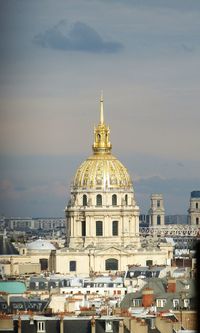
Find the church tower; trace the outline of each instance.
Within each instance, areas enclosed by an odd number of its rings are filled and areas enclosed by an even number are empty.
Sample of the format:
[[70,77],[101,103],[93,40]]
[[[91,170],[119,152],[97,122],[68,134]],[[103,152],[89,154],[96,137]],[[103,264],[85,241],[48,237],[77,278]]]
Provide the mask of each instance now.
[[151,207],[149,211],[150,221],[150,226],[164,226],[165,222],[165,211],[164,207],[163,198],[162,194],[152,194],[151,197]]
[[71,189],[71,198],[65,210],[67,226],[67,246],[71,248],[87,248],[85,247],[101,248],[115,245],[122,247],[131,246],[137,249],[140,245],[139,230],[139,208],[136,204],[132,181],[127,170],[119,160],[111,154],[112,146],[110,140],[110,129],[106,124],[104,118],[104,105],[103,96],[101,96],[100,103],[100,118],[99,123],[94,129],[94,133],[93,154],[80,165],[76,172]]
[[195,225],[200,225],[200,191],[192,191],[191,193],[190,202],[190,206],[188,210],[189,216],[189,224],[194,226]]

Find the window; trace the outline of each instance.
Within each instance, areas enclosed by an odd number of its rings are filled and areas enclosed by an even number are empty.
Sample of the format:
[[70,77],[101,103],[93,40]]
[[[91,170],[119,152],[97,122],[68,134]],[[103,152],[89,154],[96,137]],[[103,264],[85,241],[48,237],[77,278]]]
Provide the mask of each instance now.
[[160,225],[161,223],[161,218],[159,214],[157,217],[157,225]]
[[44,258],[41,258],[40,260],[39,258],[41,270],[47,270],[48,268],[48,259]]
[[178,309],[179,305],[179,299],[173,299],[173,307],[176,309]]
[[105,269],[108,270],[118,270],[118,260],[113,258],[109,258],[111,259],[107,259],[105,262]]
[[102,221],[96,221],[96,236],[103,236],[103,225]]
[[196,225],[200,224],[199,223],[199,219],[200,218],[196,217]]
[[105,325],[105,332],[108,333],[113,333],[113,322],[108,320],[106,320]]
[[142,300],[140,299],[133,299],[133,307],[141,307],[142,305]]
[[83,221],[81,223],[81,230],[82,228],[81,232],[82,230],[82,235],[83,237],[86,236],[86,223],[87,222]]
[[184,299],[184,308],[189,308],[190,304],[190,299]]
[[159,209],[160,205],[160,200],[157,200],[157,206]]
[[125,204],[128,205],[128,195],[126,193],[125,198]]
[[69,264],[69,269],[71,273],[73,270],[73,272],[76,271],[76,261],[70,261]]
[[112,196],[112,205],[115,206],[117,205],[117,196],[118,195],[114,194]]
[[118,221],[113,221],[112,224],[112,235],[114,236],[118,236]]
[[45,322],[43,321],[38,321],[37,324],[37,333],[45,333],[46,332],[45,327]]
[[159,307],[164,307],[167,301],[166,299],[157,299],[156,302],[156,306]]
[[87,195],[84,194],[83,197],[83,206],[87,206]]
[[196,209],[198,209],[198,202],[196,202]]
[[146,260],[146,266],[153,266],[153,260]]
[[99,193],[96,198],[96,205],[98,206],[102,206],[102,197]]

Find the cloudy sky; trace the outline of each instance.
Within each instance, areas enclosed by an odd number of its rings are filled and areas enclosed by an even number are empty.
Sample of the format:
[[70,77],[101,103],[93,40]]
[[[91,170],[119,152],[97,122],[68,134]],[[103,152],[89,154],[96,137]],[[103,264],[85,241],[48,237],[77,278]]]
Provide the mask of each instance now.
[[191,191],[200,189],[200,59],[200,0],[194,0],[25,0],[0,0],[0,158],[0,213],[9,216],[63,216],[69,193],[70,182],[78,165],[90,154],[93,140],[93,127],[99,120],[99,99],[102,88],[104,93],[106,123],[110,125],[113,152],[127,167],[133,179],[137,202],[145,214],[150,206],[150,193],[163,193],[167,214],[186,214]]

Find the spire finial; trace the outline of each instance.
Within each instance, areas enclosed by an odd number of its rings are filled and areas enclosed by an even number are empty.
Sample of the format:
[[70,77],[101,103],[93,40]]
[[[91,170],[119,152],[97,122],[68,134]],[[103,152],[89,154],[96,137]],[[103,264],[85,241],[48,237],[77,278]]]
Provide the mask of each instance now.
[[103,124],[104,122],[104,112],[103,97],[103,90],[101,91],[100,106],[100,124]]
[[104,121],[104,117],[103,98],[103,91],[101,92],[100,105],[100,121],[97,127],[94,128],[94,139],[93,150],[95,154],[101,154],[105,153],[109,154],[111,152],[112,144],[111,146],[109,135],[110,137],[110,131],[108,125],[107,127]]

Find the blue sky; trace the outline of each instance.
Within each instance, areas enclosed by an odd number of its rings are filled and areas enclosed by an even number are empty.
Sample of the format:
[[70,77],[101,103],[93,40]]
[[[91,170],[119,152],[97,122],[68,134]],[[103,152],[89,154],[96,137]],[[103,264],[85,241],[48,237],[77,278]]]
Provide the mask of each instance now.
[[150,203],[150,193],[160,192],[164,195],[166,214],[186,214],[191,190],[200,189],[200,133],[199,129],[200,119],[199,107],[200,103],[200,4],[199,0],[137,0],[56,0],[14,1],[0,0],[0,66],[1,71],[0,80],[0,213],[10,216],[62,216],[68,198],[70,182],[78,165],[90,154],[93,140],[93,126],[98,122],[100,91],[104,91],[106,122],[111,126],[111,139],[113,146],[113,152],[127,167],[133,179],[137,201],[143,213],[147,213]]

